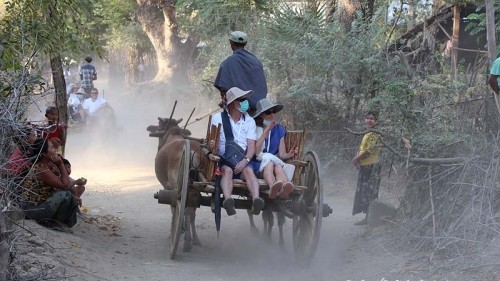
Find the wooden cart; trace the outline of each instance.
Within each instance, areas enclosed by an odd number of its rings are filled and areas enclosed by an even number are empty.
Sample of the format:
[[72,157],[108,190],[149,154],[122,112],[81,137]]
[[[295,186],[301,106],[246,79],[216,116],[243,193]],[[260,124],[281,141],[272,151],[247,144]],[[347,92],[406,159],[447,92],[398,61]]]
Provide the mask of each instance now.
[[[287,148],[296,146],[300,149],[298,155],[287,162],[296,166],[293,181],[295,188],[287,201],[282,204],[293,216],[293,245],[296,258],[300,263],[307,264],[311,262],[316,250],[320,233],[322,218],[332,213],[332,208],[323,202],[323,189],[321,181],[322,178],[318,155],[313,151],[304,152],[306,131],[288,131],[285,140]],[[173,210],[172,226],[170,238],[171,246],[170,252],[171,258],[175,257],[179,242],[182,229],[183,217],[186,205],[193,206],[210,206],[214,211],[215,174],[217,163],[217,150],[221,126],[214,127],[209,119],[206,137],[203,141],[201,162],[198,167],[193,167],[190,140],[186,139],[183,149],[178,178],[178,184],[172,196],[172,191],[161,190],[154,195],[159,203],[171,205]],[[240,180],[234,180],[233,194],[235,198],[235,208],[240,209],[250,209],[252,205],[251,197],[244,181]],[[268,201],[269,187],[263,180],[259,180],[261,197]],[[212,139],[215,143],[214,149],[210,149],[207,145]],[[283,200],[278,198],[272,200]]]

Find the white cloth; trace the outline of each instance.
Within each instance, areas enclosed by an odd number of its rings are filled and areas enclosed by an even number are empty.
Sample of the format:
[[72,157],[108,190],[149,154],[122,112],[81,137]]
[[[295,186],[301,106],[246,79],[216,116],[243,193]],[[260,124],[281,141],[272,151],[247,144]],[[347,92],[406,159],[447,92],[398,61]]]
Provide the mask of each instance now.
[[[239,146],[245,150],[247,149],[247,140],[256,140],[256,134],[255,136],[256,129],[256,125],[254,119],[250,117],[246,112],[243,116],[239,121],[235,123],[233,119],[229,116],[230,121],[234,138],[234,140]],[[220,131],[220,137],[218,149],[218,154],[223,155],[225,151],[225,145],[226,139],[224,133],[223,124]],[[219,112],[212,117],[212,123],[210,124],[217,126],[218,124],[222,124],[222,114],[223,113]]]
[[84,108],[92,117],[93,113],[94,113],[101,108],[106,104],[106,102],[103,97],[99,97],[94,101],[93,102],[91,98],[86,99],[83,103],[82,106],[83,110]]

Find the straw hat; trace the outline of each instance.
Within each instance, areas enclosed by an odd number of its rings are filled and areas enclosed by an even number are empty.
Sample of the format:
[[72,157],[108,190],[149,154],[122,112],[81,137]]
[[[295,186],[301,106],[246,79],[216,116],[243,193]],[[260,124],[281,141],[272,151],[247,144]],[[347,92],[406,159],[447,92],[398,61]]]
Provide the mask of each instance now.
[[241,98],[242,97],[247,97],[251,95],[252,94],[252,90],[244,91],[237,87],[231,87],[226,93],[226,104],[228,105],[237,99]]
[[258,101],[256,107],[257,108],[256,111],[252,117],[255,118],[262,114],[264,112],[270,109],[274,108],[276,113],[282,110],[283,109],[283,105],[274,103],[268,99],[266,98],[265,98]]

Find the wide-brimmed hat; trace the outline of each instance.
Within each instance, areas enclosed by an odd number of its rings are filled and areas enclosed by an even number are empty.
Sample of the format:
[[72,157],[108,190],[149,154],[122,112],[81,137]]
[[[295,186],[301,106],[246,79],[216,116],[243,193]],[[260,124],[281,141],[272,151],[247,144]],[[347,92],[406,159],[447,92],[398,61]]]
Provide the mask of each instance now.
[[236,43],[246,43],[247,41],[247,34],[241,31],[235,31],[230,33],[229,40]]
[[251,95],[252,93],[252,91],[251,90],[245,91],[237,87],[231,87],[226,93],[226,104],[228,105],[237,99],[241,98],[242,97],[247,97]]
[[270,109],[274,108],[276,113],[282,110],[283,109],[283,105],[274,103],[268,99],[266,98],[259,100],[256,105],[256,111],[252,117],[255,118],[262,114],[264,112]]

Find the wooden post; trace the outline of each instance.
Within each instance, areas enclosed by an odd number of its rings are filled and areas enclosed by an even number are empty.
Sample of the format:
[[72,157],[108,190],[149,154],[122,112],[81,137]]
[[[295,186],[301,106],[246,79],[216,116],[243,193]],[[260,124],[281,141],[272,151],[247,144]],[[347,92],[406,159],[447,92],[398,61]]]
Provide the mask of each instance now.
[[451,60],[452,72],[453,70],[455,80],[457,79],[458,57],[458,48],[459,41],[460,21],[461,7],[457,6],[453,6],[453,12],[454,16],[453,25],[452,46],[451,56]]
[[[490,66],[496,58],[496,46],[495,23],[495,11],[494,7],[493,0],[485,0],[486,18],[487,39],[488,55]],[[493,94],[498,111],[500,115],[500,100],[497,94],[493,93]]]

